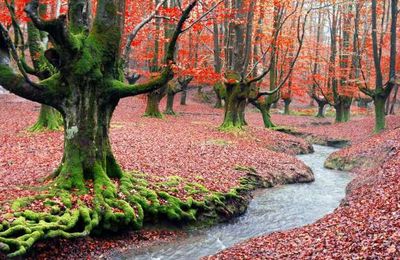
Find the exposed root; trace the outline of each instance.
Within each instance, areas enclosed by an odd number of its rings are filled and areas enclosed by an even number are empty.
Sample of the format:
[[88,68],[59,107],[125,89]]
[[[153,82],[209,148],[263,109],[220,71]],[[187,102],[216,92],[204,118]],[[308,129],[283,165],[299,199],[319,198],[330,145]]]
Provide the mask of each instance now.
[[[197,200],[190,196],[183,200],[172,195],[165,187],[172,189],[177,185],[181,185],[183,180],[173,179],[171,183],[149,184],[146,179],[144,174],[136,173],[122,173],[121,178],[110,179],[102,167],[98,165],[94,167],[94,180],[76,179],[77,175],[73,175],[72,170],[81,171],[74,165],[64,165],[58,177],[50,186],[49,192],[35,197],[23,198],[14,201],[11,206],[11,213],[3,213],[0,217],[0,250],[8,254],[9,258],[25,254],[34,243],[42,239],[61,237],[62,238],[75,238],[89,235],[93,230],[100,231],[105,230],[116,231],[122,228],[140,229],[144,222],[165,221],[176,223],[189,223],[198,220],[202,213],[217,218],[219,214],[225,216],[238,214],[226,205],[226,200],[235,197],[239,198],[236,190],[226,194],[212,193],[199,184],[183,183],[188,195],[194,195],[204,194],[203,199]],[[84,184],[84,192],[76,187]],[[248,182],[241,189],[247,189]]]

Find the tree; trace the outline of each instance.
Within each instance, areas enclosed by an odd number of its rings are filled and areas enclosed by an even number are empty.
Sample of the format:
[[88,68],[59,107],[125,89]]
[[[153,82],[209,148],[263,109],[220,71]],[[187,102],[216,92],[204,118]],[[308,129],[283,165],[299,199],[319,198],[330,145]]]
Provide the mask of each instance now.
[[167,93],[167,99],[166,108],[164,113],[168,115],[174,115],[176,114],[173,108],[174,104],[175,95],[179,93],[180,92],[188,90],[188,86],[193,79],[193,77],[191,76],[185,76],[183,77],[178,77],[176,81],[172,81],[168,84]]
[[[6,28],[1,24],[0,47],[0,84],[8,90],[20,96],[55,108],[62,114],[64,122],[64,157],[49,191],[50,195],[59,196],[69,208],[62,210],[58,209],[56,214],[35,212],[21,212],[19,221],[11,223],[0,235],[0,248],[4,251],[11,251],[10,256],[21,255],[38,240],[44,237],[50,238],[59,236],[69,238],[87,235],[95,228],[114,230],[121,226],[129,225],[138,228],[142,225],[144,212],[157,210],[160,205],[154,204],[154,193],[131,194],[136,184],[134,176],[123,172],[113,156],[109,137],[110,119],[120,99],[145,93],[161,88],[173,77],[172,67],[176,43],[184,25],[197,1],[191,1],[179,19],[165,54],[165,66],[159,75],[142,84],[129,84],[123,82],[124,76],[120,50],[125,18],[125,0],[97,0],[96,14],[92,23],[89,5],[91,1],[83,0],[69,0],[68,16],[62,15],[52,20],[43,20],[37,11],[40,5],[39,0],[32,0],[24,9],[36,28],[49,34],[53,47],[45,51],[45,56],[58,71],[54,75],[37,83],[30,80],[23,71],[21,75],[12,69],[10,54],[18,64],[20,60]],[[79,196],[92,190],[95,199],[86,205]],[[119,180],[121,184],[118,191],[111,178]],[[184,211],[177,206],[168,216],[176,216],[175,210]],[[72,199],[73,194],[79,197],[76,201]],[[43,219],[49,220],[44,224]],[[152,199],[153,203],[147,204]]]
[[[270,58],[268,68],[259,76],[254,78],[258,81],[261,80],[269,73],[269,87],[270,91],[261,91],[259,86],[255,93],[251,96],[249,100],[255,107],[259,109],[262,115],[265,128],[271,128],[276,126],[271,120],[270,111],[272,105],[278,102],[281,97],[280,91],[289,80],[289,90],[291,87],[292,74],[303,46],[305,34],[305,30],[308,16],[313,9],[309,9],[304,15],[303,13],[305,1],[300,1],[293,4],[275,2],[273,8],[273,20],[271,40],[268,49],[262,54],[264,58],[269,51]],[[288,36],[293,40],[289,40],[287,44],[283,45],[284,38],[282,32],[284,26],[289,19],[292,19],[291,27],[296,29],[296,38],[294,41],[292,35]],[[290,96],[284,96],[287,101],[287,108],[291,101]],[[252,70],[256,69],[258,62],[255,62],[255,66]],[[297,40],[297,49],[294,45]],[[286,94],[291,93],[288,90]],[[281,60],[280,65],[278,60]]]
[[390,36],[390,49],[388,81],[384,84],[384,80],[382,66],[382,43],[378,42],[377,19],[378,21],[377,0],[372,0],[371,5],[371,20],[372,26],[371,33],[372,39],[373,59],[375,71],[375,90],[367,87],[362,87],[359,89],[374,100],[375,114],[375,132],[380,132],[385,129],[385,104],[392,90],[396,84],[396,58],[397,52],[396,48],[397,40],[397,33],[396,29],[397,25],[398,7],[398,0],[390,0],[391,15]]

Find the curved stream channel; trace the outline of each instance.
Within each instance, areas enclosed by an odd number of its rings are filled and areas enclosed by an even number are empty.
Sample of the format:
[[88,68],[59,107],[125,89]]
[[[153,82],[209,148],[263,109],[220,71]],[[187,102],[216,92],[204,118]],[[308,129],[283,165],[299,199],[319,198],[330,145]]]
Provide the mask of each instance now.
[[203,256],[211,255],[250,238],[270,233],[276,231],[282,231],[312,223],[334,210],[345,196],[345,188],[352,178],[348,173],[329,170],[322,167],[328,155],[338,149],[322,146],[314,146],[315,153],[297,156],[312,169],[315,175],[315,182],[307,184],[295,184],[256,191],[246,213],[242,216],[227,223],[217,225],[208,229],[190,231],[188,236],[175,242],[152,247],[145,251],[138,252],[134,250],[123,253],[123,255],[113,256],[114,259],[158,259],[179,260],[198,259]]

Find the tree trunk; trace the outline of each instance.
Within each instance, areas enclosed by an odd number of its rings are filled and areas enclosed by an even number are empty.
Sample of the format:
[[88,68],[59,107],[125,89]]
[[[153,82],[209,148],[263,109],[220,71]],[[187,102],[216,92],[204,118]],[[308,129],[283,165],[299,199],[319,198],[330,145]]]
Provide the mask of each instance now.
[[236,84],[232,85],[227,85],[226,89],[227,93],[225,101],[225,108],[224,121],[220,128],[223,130],[228,130],[236,128],[240,129],[247,124],[246,123],[244,117],[246,103],[246,99],[242,98],[241,88],[240,84]]
[[275,124],[272,123],[271,116],[269,111],[270,110],[266,108],[268,107],[262,105],[260,111],[262,114],[263,121],[265,129],[266,128],[271,128],[275,127]]
[[385,128],[385,108],[386,98],[380,95],[376,95],[374,99],[375,111],[375,132],[378,133],[384,130]]
[[223,106],[222,101],[225,97],[226,94],[224,93],[225,88],[221,82],[217,82],[213,87],[213,89],[216,95],[216,103],[214,107],[217,108],[222,108]]
[[182,91],[181,95],[180,104],[182,105],[186,105],[187,103],[187,89],[186,89]]
[[248,125],[248,124],[245,118],[245,111],[247,104],[246,100],[242,100],[239,104],[239,119],[241,123],[245,126]]
[[340,123],[344,122],[344,113],[343,104],[341,101],[340,103],[334,106],[336,112],[335,121],[336,123]]
[[292,101],[291,99],[284,99],[284,106],[285,104],[284,109],[284,114],[286,115],[290,115],[290,105]]
[[53,131],[58,130],[59,130],[62,124],[62,118],[59,112],[53,108],[45,105],[41,105],[39,116],[37,122],[31,127],[27,130],[34,132],[42,131],[46,129]]
[[122,172],[113,155],[109,139],[109,130],[111,117],[118,102],[106,102],[98,97],[97,93],[89,89],[85,89],[81,93],[72,95],[67,101],[63,112],[64,126],[64,158],[57,177],[58,184],[60,188],[69,189],[75,188],[81,190],[86,190],[85,180],[92,179],[95,185],[104,185],[104,190],[105,196],[113,196],[112,190],[114,187],[109,178],[122,177]]
[[170,115],[176,115],[176,113],[174,111],[173,106],[174,104],[174,100],[176,93],[175,93],[171,91],[167,94],[167,100],[166,109],[164,113]]
[[273,124],[271,119],[270,112],[270,104],[268,104],[266,99],[264,98],[260,101],[261,100],[252,101],[251,103],[261,112],[264,125],[265,128],[272,128],[276,126],[277,125]]
[[319,118],[325,118],[325,110],[326,102],[317,102],[318,104],[318,113],[316,117]]
[[351,112],[351,107],[353,99],[350,97],[343,97],[343,122],[348,122],[350,120]]
[[160,102],[162,99],[166,94],[167,88],[167,83],[166,85],[159,89],[151,92],[147,95],[147,103],[145,112],[144,116],[147,117],[158,118],[162,118],[163,116],[161,112],[160,111],[159,106]]
[[214,107],[217,108],[222,108],[223,107],[222,100],[222,99],[217,93],[216,98],[217,96],[216,101],[216,103]]

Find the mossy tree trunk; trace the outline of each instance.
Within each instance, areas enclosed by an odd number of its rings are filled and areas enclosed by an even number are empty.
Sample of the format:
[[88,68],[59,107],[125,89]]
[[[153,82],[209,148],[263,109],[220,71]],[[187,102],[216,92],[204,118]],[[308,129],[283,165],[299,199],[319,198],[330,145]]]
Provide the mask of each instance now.
[[217,82],[213,87],[213,89],[216,95],[216,103],[214,107],[217,108],[223,108],[223,100],[225,100],[226,96],[226,90],[224,84],[221,82]]
[[379,52],[378,27],[378,2],[375,0],[371,0],[371,20],[372,28],[371,32],[372,40],[373,57],[375,70],[375,89],[373,90],[366,88],[359,88],[365,94],[373,98],[375,109],[375,132],[378,133],[385,129],[385,104],[392,90],[396,84],[396,72],[397,50],[397,27],[398,5],[398,0],[391,1],[390,10],[391,17],[390,28],[390,57],[389,61],[390,65],[389,69],[388,82],[384,85],[384,80],[382,66],[382,57]]
[[174,92],[168,92],[167,96],[167,100],[165,112],[164,113],[168,115],[176,115],[176,114],[173,107],[174,105],[174,101],[176,93]]
[[147,96],[147,103],[145,112],[144,116],[147,117],[158,118],[162,118],[163,116],[159,108],[160,102],[162,99],[166,94],[167,88],[167,84],[160,89],[150,92]]
[[[103,185],[108,188],[113,186],[108,178],[120,178],[122,173],[113,155],[110,144],[109,137],[110,120],[115,108],[118,103],[118,99],[113,100],[103,96],[103,93],[97,89],[98,85],[89,82],[79,86],[69,95],[62,110],[64,118],[64,159],[57,179],[60,187],[67,189],[75,188],[81,190],[85,189],[85,180],[92,179],[95,185]],[[116,194],[111,193],[106,196],[113,196]]]
[[275,127],[275,123],[274,125],[271,119],[270,110],[271,103],[270,105],[267,100],[264,98],[250,102],[257,108],[258,108],[262,115],[263,123],[265,128],[271,128]]
[[186,105],[187,103],[187,89],[186,89],[182,91],[180,101],[180,105]]
[[224,130],[235,129],[242,129],[246,124],[244,115],[245,111],[246,102],[248,87],[243,83],[238,83],[234,84],[226,84],[226,91],[225,108],[224,119],[223,123],[220,128]]
[[62,118],[60,113],[52,107],[44,105],[41,105],[40,109],[39,116],[35,124],[28,129],[29,131],[36,132],[46,129],[54,131],[55,130],[59,130],[62,124]]
[[167,95],[167,101],[166,108],[164,113],[170,115],[176,115],[176,114],[174,110],[174,102],[176,94],[183,91],[187,90],[190,83],[193,79],[193,77],[191,76],[187,76],[183,77],[180,77],[176,80],[169,82],[167,90],[166,89]]
[[351,111],[351,107],[353,99],[352,97],[343,97],[343,121],[346,122],[350,121]]
[[[125,84],[120,49],[122,34],[124,28],[125,0],[98,0],[93,27],[89,21],[90,15],[89,0],[70,0],[68,15],[49,21],[42,20],[38,14],[39,0],[32,0],[25,9],[36,28],[47,32],[51,36],[53,48],[46,51],[45,56],[58,71],[52,76],[37,83],[32,82],[28,77],[15,72],[11,65],[10,52],[13,52],[12,41],[4,27],[0,26],[0,85],[13,93],[30,100],[54,107],[60,112],[64,120],[64,157],[54,180],[49,189],[49,193],[55,197],[67,194],[62,201],[66,207],[60,215],[51,213],[26,211],[19,213],[19,222],[0,227],[0,250],[9,252],[11,256],[22,255],[39,239],[59,237],[70,238],[88,235],[95,228],[114,230],[127,226],[138,228],[142,225],[144,207],[148,198],[129,193],[139,184],[134,182],[134,177],[122,172],[113,155],[109,138],[110,121],[119,100],[123,98],[147,93],[162,88],[173,76],[172,67],[176,43],[184,25],[197,1],[191,2],[182,14],[165,54],[166,65],[159,75],[142,84]],[[88,203],[78,196],[91,193],[94,200]],[[115,185],[111,178],[120,179],[120,186]],[[73,193],[76,202],[71,201]],[[141,205],[138,201],[145,201]]]
[[335,115],[335,121],[336,123],[340,123],[344,122],[344,113],[343,104],[342,102],[338,102],[338,103],[334,105],[335,111],[336,112]]
[[387,96],[383,95],[376,95],[374,98],[375,118],[375,132],[380,132],[385,129],[386,125],[385,124],[385,105],[387,98]]

